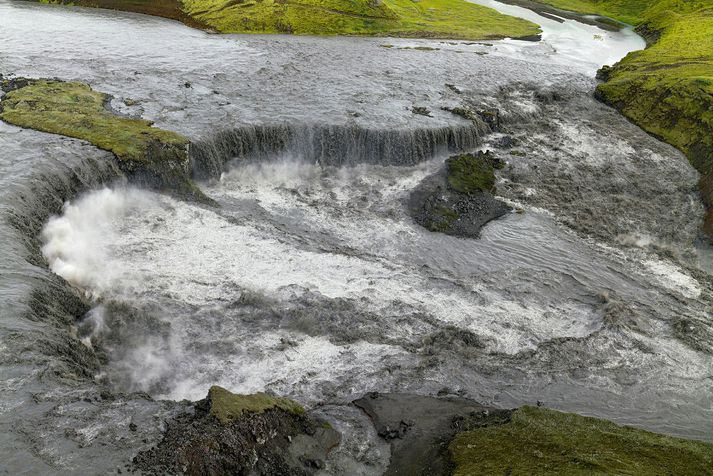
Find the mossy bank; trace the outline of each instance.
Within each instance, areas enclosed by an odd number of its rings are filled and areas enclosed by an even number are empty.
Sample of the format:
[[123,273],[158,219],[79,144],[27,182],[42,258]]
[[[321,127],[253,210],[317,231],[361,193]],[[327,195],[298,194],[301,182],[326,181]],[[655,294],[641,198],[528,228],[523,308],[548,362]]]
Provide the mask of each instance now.
[[162,191],[170,192],[180,197],[205,201],[209,201],[190,179],[190,163],[188,155],[189,140],[179,134],[153,127],[150,121],[117,115],[108,107],[110,96],[93,90],[87,84],[47,79],[34,79],[17,78],[10,80],[2,80],[1,86],[5,94],[0,101],[0,119],[13,125],[85,140],[101,149],[111,152],[116,156],[120,168],[137,184]]
[[682,475],[702,475],[713,474],[713,444],[670,437],[628,427],[623,427],[607,421],[543,408],[526,406],[513,411],[508,423],[482,427],[458,434],[448,447],[455,464],[454,475],[461,476],[481,474],[536,475]]
[[155,2],[140,0],[41,0],[41,2],[106,8],[157,15],[178,20],[192,26],[223,33],[275,33],[309,35],[353,35],[464,39],[469,40],[505,38],[536,39],[540,33],[539,27],[529,21],[502,14],[492,9],[461,0],[342,0],[165,0]]
[[671,144],[686,154],[692,164],[701,174],[700,187],[708,212],[704,228],[709,235],[713,233],[713,0],[688,1],[682,0],[660,0],[656,1],[634,0],[538,0],[542,3],[579,12],[606,15],[637,26],[637,31],[647,40],[648,46],[645,50],[631,53],[615,66],[601,69],[599,76],[604,82],[597,87],[597,94],[600,99],[618,109],[628,118],[648,132]]

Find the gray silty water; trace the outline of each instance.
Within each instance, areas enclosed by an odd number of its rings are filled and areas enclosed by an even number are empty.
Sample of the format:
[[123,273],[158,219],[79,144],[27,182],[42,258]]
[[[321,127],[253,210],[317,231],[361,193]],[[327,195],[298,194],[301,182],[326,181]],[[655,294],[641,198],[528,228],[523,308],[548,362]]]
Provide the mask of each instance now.
[[[396,390],[433,394],[444,389],[503,407],[536,402],[680,435],[711,439],[711,278],[698,268],[694,242],[703,210],[696,189],[697,174],[679,153],[649,137],[591,97],[593,66],[589,61],[552,61],[552,45],[505,42],[490,45],[418,40],[207,35],[171,22],[144,16],[1,1],[0,10],[0,72],[88,81],[94,88],[114,94],[113,108],[148,118],[194,139],[193,159],[203,190],[222,206],[215,210],[124,186],[108,155],[78,141],[0,125],[2,234],[2,360],[1,457],[6,471],[67,473],[89,466],[104,474],[159,438],[162,420],[181,404],[149,398],[202,398],[215,382],[236,391],[272,390],[311,405],[326,403],[333,424],[347,432],[345,449],[370,432],[344,403],[370,390]],[[449,150],[488,147],[509,164],[499,173],[498,194],[521,210],[487,226],[480,241],[457,239],[420,230],[405,214],[403,200],[418,181],[438,169]],[[332,473],[350,467],[378,474],[385,456],[378,442],[369,440],[357,455],[334,457]],[[498,132],[441,110],[443,106],[500,111]],[[432,118],[411,113],[412,106],[428,107]],[[438,47],[434,52],[398,48],[415,45]],[[124,97],[139,101],[126,107]]]

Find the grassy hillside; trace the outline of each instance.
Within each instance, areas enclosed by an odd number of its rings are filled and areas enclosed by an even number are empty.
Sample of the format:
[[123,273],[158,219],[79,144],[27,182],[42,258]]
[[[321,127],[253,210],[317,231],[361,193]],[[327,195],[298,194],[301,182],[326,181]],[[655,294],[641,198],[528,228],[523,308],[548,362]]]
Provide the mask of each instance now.
[[491,9],[468,3],[462,0],[228,0],[184,0],[184,10],[194,18],[221,32],[245,32],[270,33],[371,35],[421,37],[441,37],[471,39],[509,37],[521,37],[540,33],[534,24],[501,14]]
[[64,3],[73,5],[98,7],[151,14],[179,20],[190,25],[214,30],[223,33],[285,33],[305,35],[353,35],[450,38],[459,39],[492,39],[508,37],[521,38],[540,34],[539,27],[531,22],[501,14],[492,9],[460,0],[163,0],[156,1],[141,0],[39,0],[45,3]]
[[512,414],[511,421],[503,425],[489,426],[461,433],[448,446],[456,467],[454,472],[455,476],[486,475],[561,475],[565,476],[618,475],[688,475],[692,476],[713,474],[713,444],[675,438],[617,425],[607,421],[542,408],[522,407]]
[[597,92],[600,98],[618,109],[627,117],[644,129],[683,151],[702,176],[700,187],[709,211],[703,229],[713,235],[713,0],[538,0],[558,7],[582,12],[603,14],[637,25],[637,30],[648,39],[649,46],[646,50],[632,53],[611,69],[605,68],[600,76],[606,81],[599,86]]

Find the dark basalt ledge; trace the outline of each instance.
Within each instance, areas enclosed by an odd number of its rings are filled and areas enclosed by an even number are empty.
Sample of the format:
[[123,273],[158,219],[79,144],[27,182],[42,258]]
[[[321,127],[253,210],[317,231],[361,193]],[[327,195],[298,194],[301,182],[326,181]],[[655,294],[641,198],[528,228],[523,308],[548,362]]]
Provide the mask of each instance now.
[[220,475],[231,474],[304,476],[313,474],[323,466],[329,450],[339,445],[341,436],[325,422],[309,415],[297,404],[288,399],[261,394],[249,395],[235,395],[220,387],[213,386],[206,399],[193,403],[192,412],[185,413],[167,423],[167,429],[162,440],[157,446],[139,453],[133,460],[133,469],[148,474]]
[[457,433],[481,427],[508,422],[512,411],[499,409],[481,405],[471,400],[457,397],[433,397],[408,394],[385,394],[371,393],[353,402],[353,404],[364,411],[372,421],[379,436],[391,444],[391,460],[385,475],[435,476],[451,474],[454,467],[449,455],[449,444]]
[[489,152],[478,152],[474,154],[462,154],[449,158],[441,170],[423,180],[411,193],[408,200],[408,210],[416,222],[431,231],[455,236],[477,238],[482,227],[492,220],[499,218],[510,212],[512,208],[493,196],[495,179],[494,170],[505,166]]
[[74,6],[92,7],[151,15],[179,21],[191,27],[200,29],[209,30],[208,26],[202,22],[184,13],[181,8],[181,2],[178,0],[136,0],[132,1],[120,0],[58,0],[51,3],[67,4]]

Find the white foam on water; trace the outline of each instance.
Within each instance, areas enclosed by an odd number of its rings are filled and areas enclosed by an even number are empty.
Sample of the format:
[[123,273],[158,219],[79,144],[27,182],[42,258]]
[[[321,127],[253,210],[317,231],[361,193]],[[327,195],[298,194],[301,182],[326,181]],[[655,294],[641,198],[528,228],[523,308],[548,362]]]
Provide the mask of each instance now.
[[501,52],[509,56],[525,58],[534,50],[541,54],[544,49],[551,63],[568,65],[584,73],[592,76],[604,65],[614,64],[630,52],[645,48],[645,41],[630,28],[625,28],[619,31],[606,31],[595,26],[565,19],[560,22],[553,19],[544,17],[529,9],[492,0],[468,0],[474,3],[492,8],[502,13],[526,19],[541,26],[542,32],[542,41],[538,43],[526,44],[522,41],[506,40],[496,43],[496,52]]
[[343,345],[332,344],[327,338],[306,336],[284,349],[281,340],[288,334],[267,332],[256,336],[249,344],[263,349],[262,355],[258,357],[251,353],[236,353],[229,361],[213,360],[202,362],[197,366],[188,359],[177,356],[177,363],[188,366],[188,370],[181,373],[169,393],[157,396],[177,400],[185,398],[196,400],[203,398],[212,384],[220,385],[235,392],[249,394],[268,389],[281,395],[299,395],[304,399],[315,397],[315,387],[328,387],[336,382],[343,386],[352,387],[344,393],[358,395],[368,388],[388,386],[384,375],[379,373],[383,359],[403,358],[404,350],[390,346],[369,344],[365,342]]
[[[258,203],[268,215],[234,219],[210,209],[179,202],[165,196],[129,189],[103,189],[89,194],[66,206],[63,215],[52,219],[43,231],[44,253],[54,272],[98,298],[121,299],[136,303],[164,300],[204,309],[222,309],[246,291],[288,303],[306,293],[325,299],[349,299],[358,301],[362,310],[389,316],[396,302],[405,312],[422,313],[446,324],[472,331],[483,339],[489,351],[513,354],[555,337],[587,335],[599,327],[598,313],[585,305],[567,300],[556,303],[539,302],[536,294],[504,300],[499,284],[487,284],[474,277],[462,279],[456,287],[448,283],[453,278],[411,261],[421,244],[432,249],[454,247],[452,252],[444,252],[444,259],[457,252],[458,246],[475,243],[424,231],[406,217],[402,203],[405,192],[421,180],[437,163],[395,170],[383,167],[359,167],[349,170],[324,170],[312,165],[284,163],[242,166],[225,175],[221,183],[206,189],[220,201],[239,199]],[[237,334],[230,364],[191,349],[200,317],[185,310],[185,314],[160,316],[171,325],[171,338],[137,342],[118,365],[131,375],[135,389],[150,390],[153,384],[170,376],[175,384],[164,396],[179,398],[199,397],[210,382],[198,386],[206,374],[232,388],[247,392],[278,385],[287,368],[296,381],[316,373],[320,381],[339,380],[352,373],[350,365],[375,373],[383,356],[402,354],[402,350],[365,342],[343,345],[330,343],[327,337],[302,339],[295,350],[270,351],[281,332],[260,330],[261,335]],[[87,346],[106,324],[97,310],[85,321]],[[291,224],[279,225],[282,219],[291,219],[306,231],[289,232]],[[395,331],[394,339],[404,339],[413,329],[402,326]],[[205,328],[206,339],[218,338]],[[322,249],[313,247],[323,235]]]
[[119,277],[126,269],[106,245],[118,239],[118,230],[115,224],[131,213],[135,213],[149,204],[150,195],[138,190],[119,190],[103,189],[81,197],[76,201],[65,204],[62,215],[51,218],[42,231],[43,248],[42,253],[49,262],[51,270],[69,282],[87,291],[91,296],[98,297],[108,292],[115,295],[118,283],[128,283]]
[[[147,192],[121,188],[95,191],[67,205],[62,216],[54,218],[43,231],[44,252],[53,270],[99,299],[115,299],[164,309],[155,316],[169,327],[168,335],[138,336],[111,366],[129,378],[128,389],[146,391],[165,399],[201,398],[209,386],[216,383],[244,394],[267,389],[306,401],[356,394],[370,389],[391,390],[404,384],[402,373],[417,372],[422,356],[410,349],[432,330],[426,322],[472,332],[484,345],[482,352],[515,355],[557,338],[586,337],[602,328],[602,315],[594,297],[598,292],[615,293],[619,299],[642,294],[649,284],[638,284],[620,270],[633,266],[630,276],[644,276],[649,267],[657,284],[694,296],[694,285],[681,271],[633,262],[625,252],[589,243],[557,225],[548,213],[513,214],[487,225],[479,240],[457,238],[425,231],[408,217],[404,204],[410,190],[441,165],[439,159],[413,167],[362,166],[338,169],[289,161],[240,164],[203,189],[223,206],[219,209],[202,207]],[[270,300],[272,309],[288,309],[295,303],[309,304],[342,299],[384,320],[382,336],[388,343],[363,340],[339,341],[320,323],[309,331],[280,319],[265,327],[234,310],[246,293]],[[98,308],[80,326],[87,345],[112,326]],[[635,354],[625,365],[649,367]],[[309,319],[331,319],[330,309]],[[695,373],[702,366],[691,359]],[[618,366],[614,355],[608,365]]]
[[687,298],[698,298],[701,294],[701,287],[697,280],[687,274],[678,266],[670,262],[659,260],[646,260],[645,264],[650,272],[656,277],[660,284],[670,289],[680,293]]

